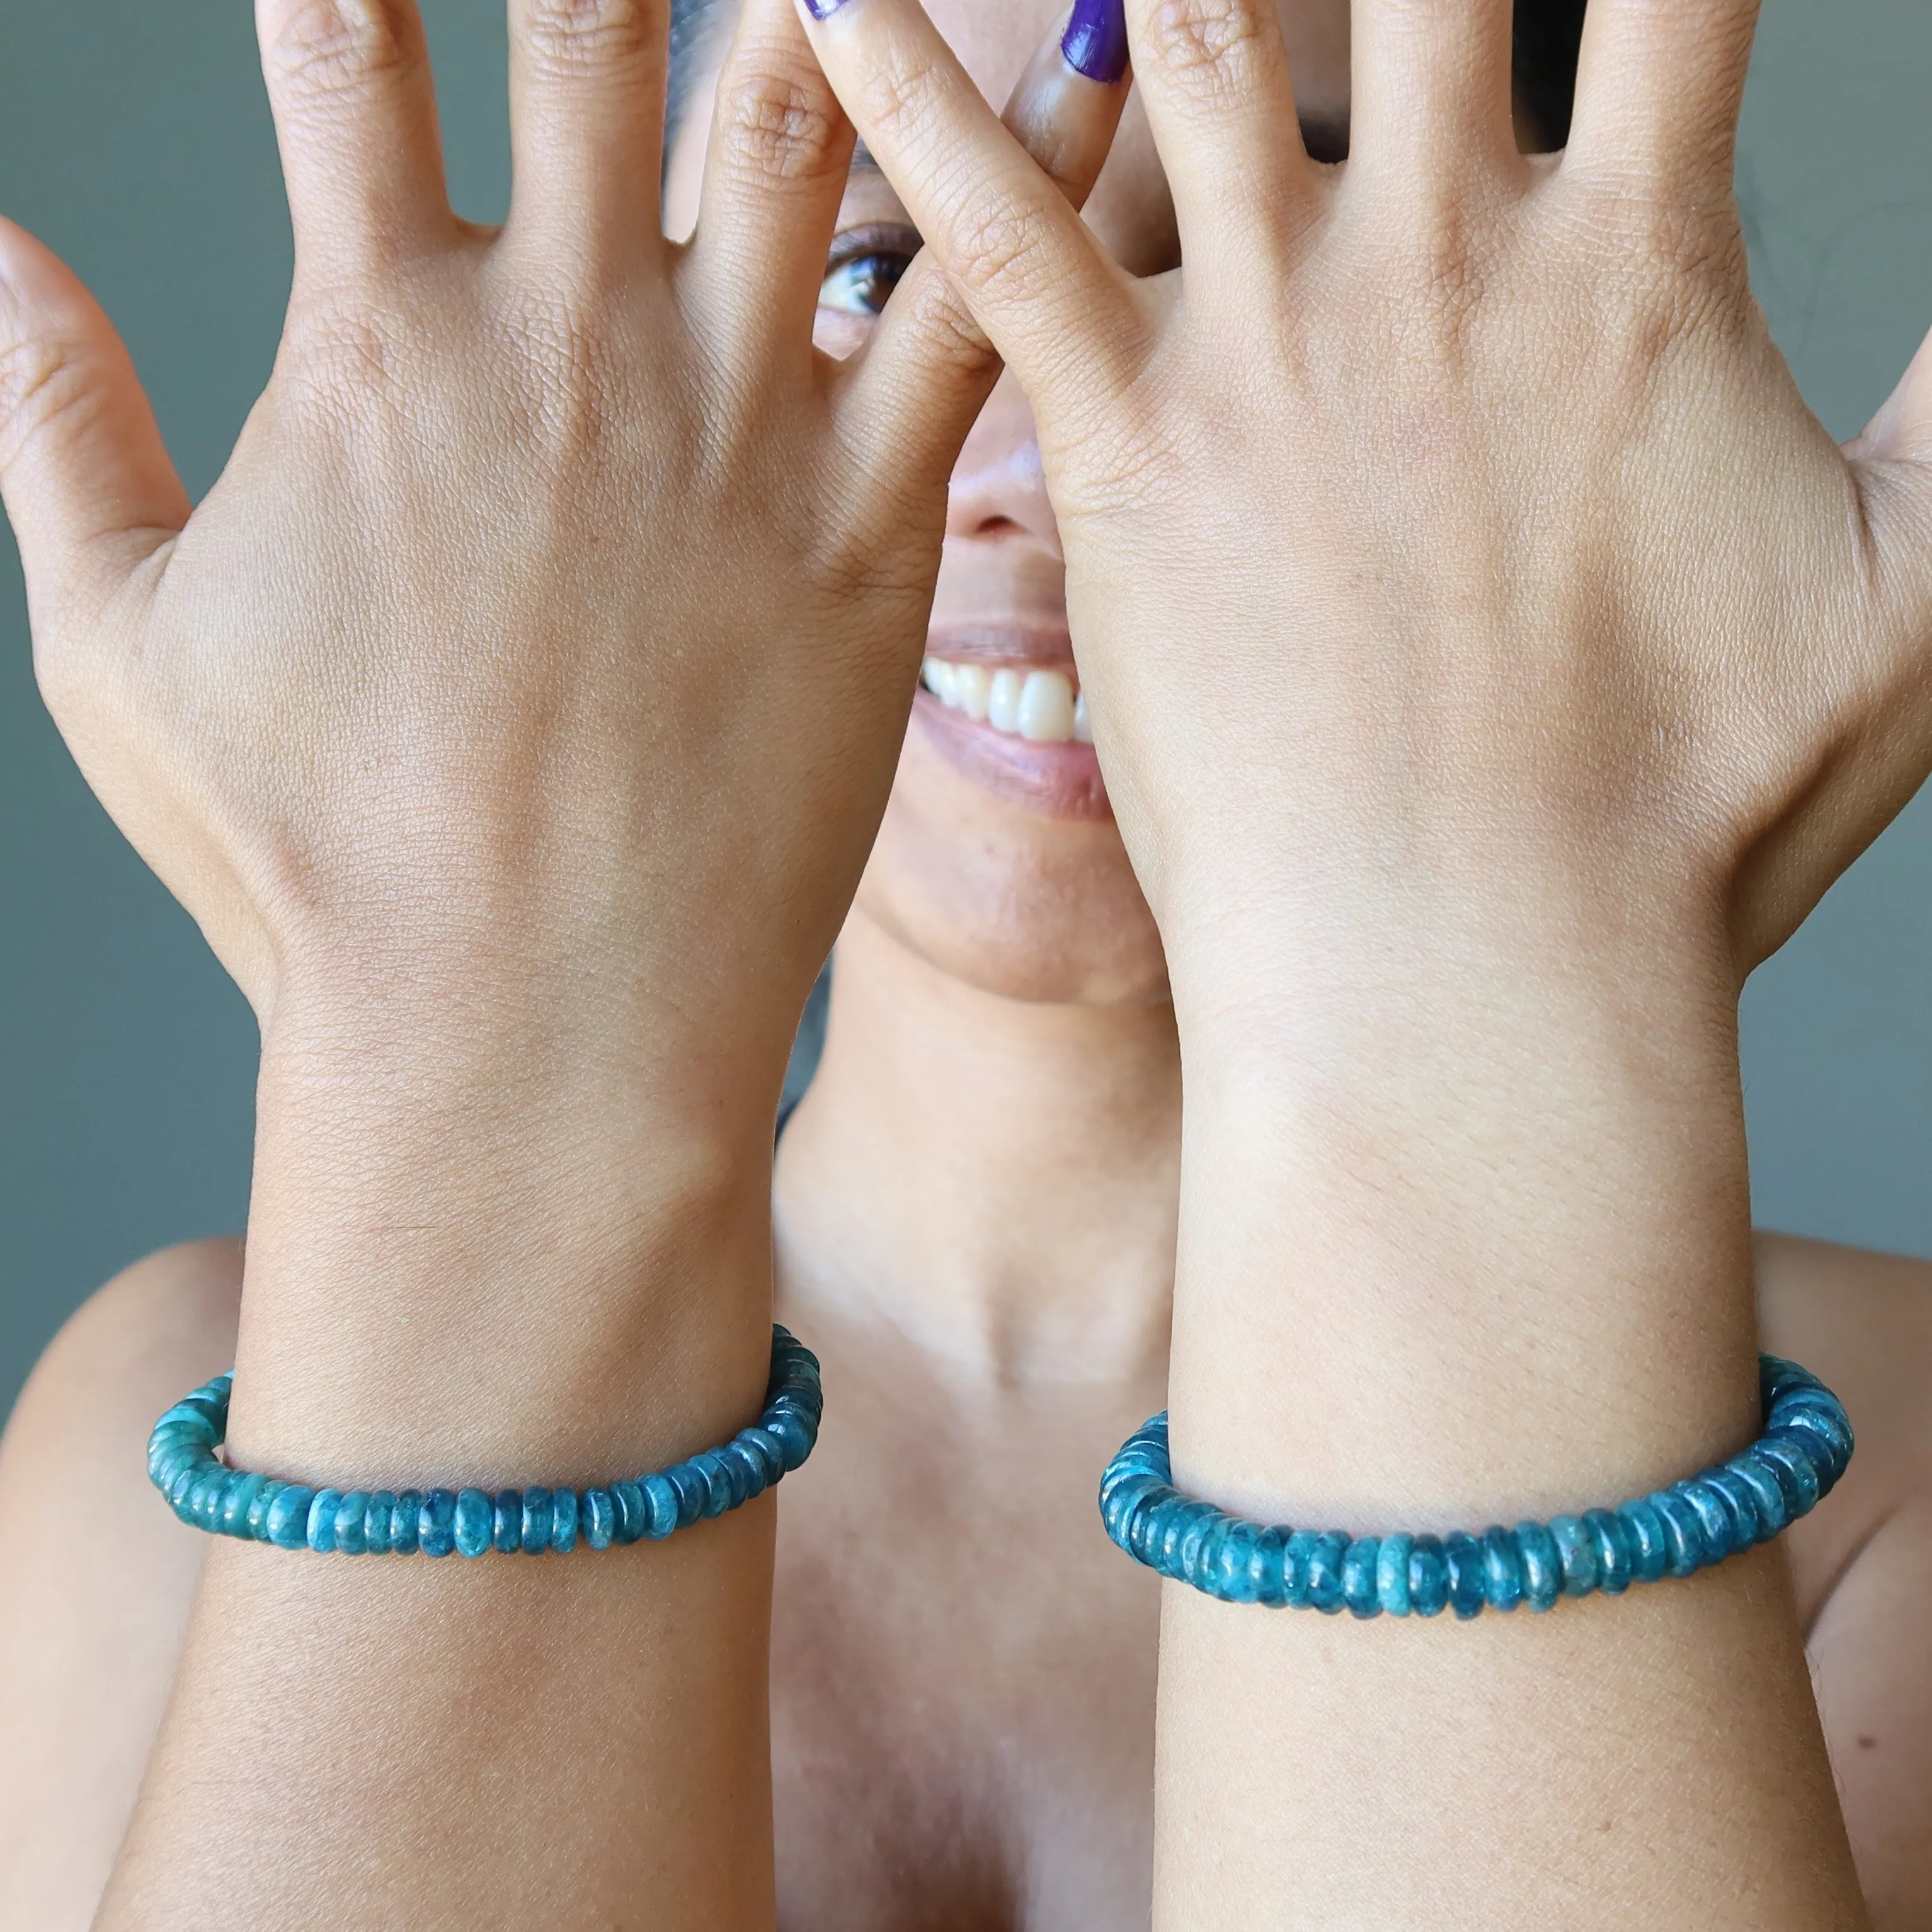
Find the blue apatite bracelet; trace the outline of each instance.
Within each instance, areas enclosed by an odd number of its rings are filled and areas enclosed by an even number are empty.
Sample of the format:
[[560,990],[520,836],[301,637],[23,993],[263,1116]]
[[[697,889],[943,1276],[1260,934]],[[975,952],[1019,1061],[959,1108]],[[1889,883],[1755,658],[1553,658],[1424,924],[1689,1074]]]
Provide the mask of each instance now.
[[1488,1609],[1549,1610],[1561,1597],[1622,1593],[1631,1584],[1688,1576],[1777,1534],[1815,1506],[1842,1475],[1856,1446],[1850,1421],[1838,1399],[1802,1366],[1767,1354],[1760,1358],[1766,1433],[1750,1450],[1716,1468],[1621,1507],[1472,1533],[1358,1537],[1247,1522],[1179,1492],[1172,1485],[1166,1414],[1155,1417],[1125,1445],[1104,1474],[1099,1500],[1107,1532],[1118,1546],[1158,1573],[1224,1600],[1354,1615],[1435,1617],[1448,1607],[1466,1620]]
[[149,1476],[184,1523],[210,1532],[292,1550],[347,1555],[420,1553],[433,1557],[568,1552],[581,1544],[595,1550],[666,1537],[704,1517],[716,1517],[747,1502],[806,1462],[816,1442],[823,1409],[819,1364],[812,1352],[782,1326],[775,1326],[766,1402],[759,1421],[722,1446],[650,1474],[579,1492],[569,1487],[388,1492],[317,1489],[230,1468],[214,1453],[224,1440],[233,1372],[223,1374],[161,1416],[149,1440]]

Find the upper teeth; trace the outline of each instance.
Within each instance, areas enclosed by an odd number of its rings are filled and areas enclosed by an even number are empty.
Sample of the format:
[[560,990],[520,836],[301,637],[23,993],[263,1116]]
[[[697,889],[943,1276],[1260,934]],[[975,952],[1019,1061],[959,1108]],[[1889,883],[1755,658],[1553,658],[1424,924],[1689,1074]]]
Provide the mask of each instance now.
[[1004,733],[1036,742],[1093,742],[1084,693],[1076,698],[1072,678],[1059,670],[1001,668],[989,670],[982,664],[928,657],[923,662],[922,682],[943,704]]

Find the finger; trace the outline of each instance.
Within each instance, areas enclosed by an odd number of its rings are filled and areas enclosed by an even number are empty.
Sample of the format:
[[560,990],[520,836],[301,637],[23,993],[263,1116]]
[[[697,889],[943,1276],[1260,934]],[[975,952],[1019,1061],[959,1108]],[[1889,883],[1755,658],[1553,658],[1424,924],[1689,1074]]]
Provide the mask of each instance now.
[[[919,258],[894,293],[869,344],[842,372],[837,406],[847,438],[876,473],[890,476],[927,458],[937,475],[916,479],[944,483],[962,442],[998,376],[1000,358],[955,285],[929,252]],[[1083,34],[1077,5],[1064,38],[1058,29],[1042,44],[1012,92],[1003,122],[1073,210],[1083,208],[1104,166],[1126,100],[1124,34],[1110,44]]]
[[1353,13],[1350,164],[1354,176],[1393,178],[1406,185],[1421,179],[1453,186],[1466,182],[1473,170],[1496,170],[1520,178],[1523,172],[1514,121],[1512,0],[1358,0]]
[[1126,11],[1136,80],[1173,197],[1184,260],[1198,267],[1238,248],[1249,263],[1257,224],[1297,226],[1316,204],[1317,178],[1303,144],[1286,48],[1275,0],[1130,0]]
[[1730,202],[1738,120],[1760,0],[1594,0],[1586,14],[1567,169],[1571,174],[1604,174],[1621,184],[1636,181],[1694,203]]
[[70,269],[23,230],[0,218],[0,491],[18,538],[31,600],[38,615],[62,604],[102,605],[134,570],[184,526],[191,506],[164,447],[155,418],[124,347],[107,318]]
[[507,238],[534,235],[547,256],[561,248],[578,256],[622,256],[662,247],[659,206],[669,34],[669,0],[511,0],[511,123],[515,181]]
[[970,311],[1043,411],[1084,394],[1107,393],[1124,380],[1137,333],[1133,291],[1054,182],[999,119],[915,0],[808,0],[824,11],[812,30],[813,46],[848,114],[902,200],[932,255],[956,284]]
[[720,76],[695,238],[680,272],[680,285],[708,337],[742,357],[790,352],[801,364],[811,356],[812,320],[854,151],[855,134],[814,54],[790,0],[746,0]]
[[257,0],[258,29],[294,225],[298,276],[344,280],[392,260],[430,248],[453,236],[456,225],[448,202],[426,42],[414,0]]

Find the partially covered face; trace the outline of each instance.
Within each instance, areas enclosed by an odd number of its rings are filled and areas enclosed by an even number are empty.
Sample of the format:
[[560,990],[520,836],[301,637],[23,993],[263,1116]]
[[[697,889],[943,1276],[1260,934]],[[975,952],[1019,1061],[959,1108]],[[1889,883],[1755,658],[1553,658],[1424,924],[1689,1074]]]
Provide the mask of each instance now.
[[[1019,999],[1105,1006],[1151,1003],[1166,998],[1166,973],[1159,938],[1115,826],[1091,744],[1067,628],[1064,565],[1028,406],[1010,376],[1004,376],[966,443],[956,470],[924,675],[884,825],[858,895],[855,916],[874,921],[944,972],[990,992]],[[862,153],[847,188],[820,297],[817,338],[827,352],[843,356],[859,347],[921,242],[896,194]],[[1179,252],[1172,204],[1144,118],[1131,101],[1108,164],[1086,211],[1088,221],[1124,267],[1145,275],[1175,267]],[[926,0],[927,10],[991,101],[1003,104],[1034,52],[1064,17],[1063,0]],[[1283,0],[1282,11],[1310,152],[1328,158],[1346,140],[1348,0]],[[675,234],[692,225],[719,46],[689,103],[671,153],[669,225]]]

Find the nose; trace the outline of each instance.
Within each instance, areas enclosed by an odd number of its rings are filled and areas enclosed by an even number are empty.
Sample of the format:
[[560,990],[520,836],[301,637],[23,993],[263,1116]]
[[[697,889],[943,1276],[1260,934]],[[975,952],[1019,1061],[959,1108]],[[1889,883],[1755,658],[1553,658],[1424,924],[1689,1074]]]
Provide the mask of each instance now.
[[1042,466],[1032,412],[1010,371],[1004,373],[964,445],[951,479],[946,532],[948,538],[996,542],[1029,540],[1058,560],[1060,555],[1058,528],[1045,488]]

